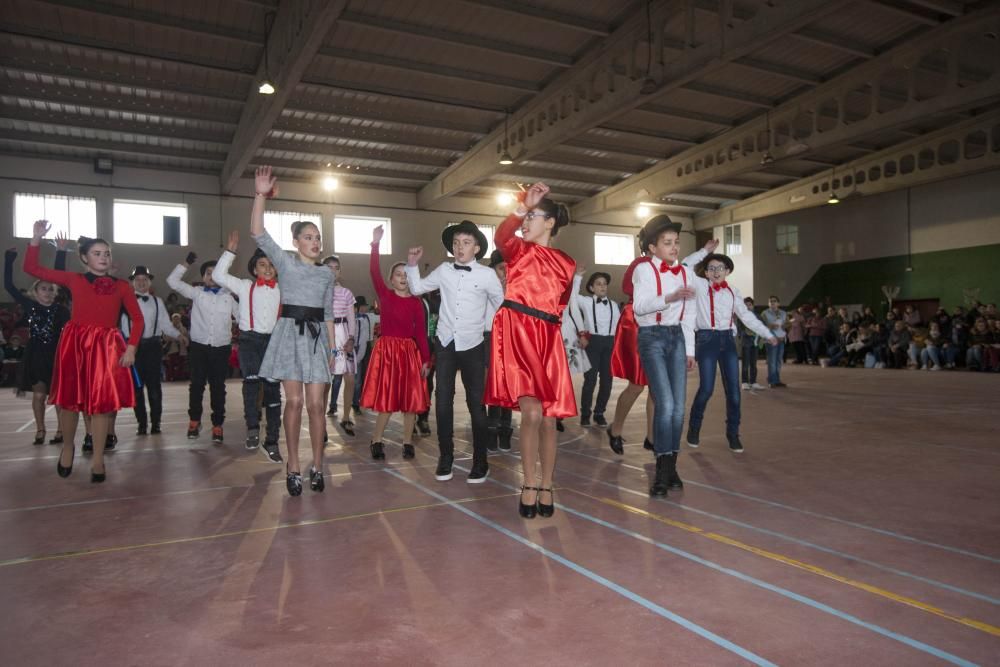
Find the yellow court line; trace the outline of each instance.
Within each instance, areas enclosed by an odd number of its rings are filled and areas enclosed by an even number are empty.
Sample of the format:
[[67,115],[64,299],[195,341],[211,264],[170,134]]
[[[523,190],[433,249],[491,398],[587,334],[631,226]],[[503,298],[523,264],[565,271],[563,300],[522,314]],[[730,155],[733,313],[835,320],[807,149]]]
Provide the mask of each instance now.
[[1000,628],[978,620],[952,614],[938,607],[859,581],[851,579],[822,568],[773,552],[765,550],[684,522],[677,521],[619,501],[604,497],[597,497],[572,488],[565,489],[599,502],[716,541],[795,568],[809,572],[920,610],[995,636],[1000,636]]
[[510,497],[513,493],[507,493],[486,497],[475,497],[443,502],[439,502],[393,508],[336,517],[282,524],[266,527],[184,538],[178,538],[142,544],[82,550],[77,551],[26,557],[0,561],[0,567],[43,561],[65,559],[98,554],[112,553],[203,541],[229,537],[275,531],[288,528],[306,527],[375,516],[445,506],[455,503],[461,504]]

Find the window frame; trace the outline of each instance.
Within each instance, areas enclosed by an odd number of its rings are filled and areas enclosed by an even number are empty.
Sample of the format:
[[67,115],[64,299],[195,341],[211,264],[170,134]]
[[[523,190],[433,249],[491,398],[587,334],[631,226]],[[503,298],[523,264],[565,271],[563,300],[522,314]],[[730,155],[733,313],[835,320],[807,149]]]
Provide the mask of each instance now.
[[[775,245],[776,253],[780,255],[800,255],[799,237],[799,224],[777,224],[775,227]],[[794,237],[794,246],[790,241]]]
[[[379,248],[379,255],[392,255],[392,218],[377,216],[364,216],[345,214],[334,216],[333,225],[333,253],[340,255],[370,255],[371,231],[380,224],[384,227],[384,233]],[[357,242],[356,238],[347,239],[339,236],[338,232],[343,233],[351,233],[357,235],[356,231],[343,230],[343,221],[363,221],[377,223],[370,226],[366,237]],[[349,243],[350,247],[342,247],[345,241]],[[362,251],[362,242],[364,250]]]
[[[12,236],[19,239],[32,238],[34,222],[41,219],[49,220],[52,227],[49,233],[52,238],[60,231],[65,231],[67,237],[73,240],[82,236],[97,237],[97,199],[93,197],[72,195],[57,193],[15,192],[13,199],[12,224]],[[19,233],[18,204],[21,197],[42,197],[43,213],[41,217],[30,214],[26,216],[33,219],[23,221],[24,234]],[[74,201],[90,203],[93,215],[91,220],[77,222],[78,227],[82,225],[85,229],[74,229],[74,225],[72,205]],[[57,200],[66,200],[66,229],[62,230],[58,221],[48,214],[48,199]]]
[[724,241],[723,246],[724,251],[727,256],[742,255],[742,232],[741,227],[742,223],[735,223],[724,226],[723,237]]
[[[112,242],[135,245],[141,245],[164,246],[162,225],[159,230],[159,239],[149,241],[118,238],[118,227],[119,205],[134,205],[150,207],[158,207],[184,210],[181,219],[179,243],[177,247],[185,247],[189,245],[189,208],[187,202],[178,202],[143,200],[128,198],[113,198],[112,203],[112,227],[111,232]],[[148,236],[148,231],[143,233]]]
[[[624,234],[612,232],[595,232],[593,236],[595,265],[618,266],[628,266],[636,258],[635,239],[634,234]],[[619,242],[624,242],[629,249],[627,261],[624,254],[620,257],[610,258],[605,255],[599,254],[599,247],[601,247],[598,242],[601,237],[609,239],[616,239],[615,248],[609,252],[616,253],[620,250],[619,246]],[[612,261],[602,261],[609,258]]]

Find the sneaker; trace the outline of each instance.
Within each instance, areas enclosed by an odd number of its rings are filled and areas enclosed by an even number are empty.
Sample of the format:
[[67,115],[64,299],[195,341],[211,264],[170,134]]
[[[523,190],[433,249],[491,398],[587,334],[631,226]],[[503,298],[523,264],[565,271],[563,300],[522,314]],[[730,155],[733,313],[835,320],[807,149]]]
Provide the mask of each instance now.
[[594,424],[600,427],[607,427],[608,423],[603,415],[595,414],[593,418]]
[[93,441],[92,434],[87,433],[83,440],[82,451],[85,453],[93,453]]
[[268,460],[274,463],[282,463],[283,461],[280,451],[277,439],[272,440],[270,439],[265,439],[263,446],[263,450]]
[[309,472],[310,480],[310,487],[313,492],[323,492],[325,488],[325,484],[323,474],[321,470],[317,470],[315,467],[311,467]]
[[591,421],[590,416],[581,416],[580,419],[580,426],[583,427],[588,427],[591,425]]
[[212,440],[213,444],[223,444],[223,430],[222,426],[213,426],[212,431]]
[[431,429],[427,420],[419,420],[416,425],[416,427],[419,431],[420,435],[424,436],[428,436],[432,433]]
[[940,365],[935,365],[933,366],[929,366],[928,365],[927,370],[932,371],[938,371],[942,370]]
[[198,437],[200,433],[201,425],[200,421],[190,420],[187,432],[187,439],[194,439]]
[[435,477],[437,481],[447,481],[453,479],[453,472],[452,468],[453,462],[453,455],[441,455],[439,458],[439,462],[435,472]]
[[750,389],[757,390],[762,390],[766,388],[762,385],[758,383],[755,382],[750,385]]
[[742,453],[744,449],[737,434],[732,436],[727,436],[728,441],[730,450],[735,453]]
[[700,432],[700,426],[697,428],[689,425],[689,429],[687,435],[686,440],[690,447],[697,448],[700,442],[699,438]]
[[483,462],[484,463],[474,463],[467,478],[467,484],[480,484],[485,482],[489,474],[489,467],[487,463]]
[[300,473],[296,472],[292,473],[288,473],[286,479],[286,487],[290,496],[295,497],[301,495],[303,488],[303,479]]
[[749,383],[744,382],[744,383],[741,384],[741,389],[744,390],[750,390],[751,387]]
[[498,438],[498,433],[496,429],[490,429],[487,434],[487,438],[486,449],[489,454],[494,454],[499,453]]
[[259,428],[248,429],[245,445],[247,450],[253,450],[258,448],[260,443]]

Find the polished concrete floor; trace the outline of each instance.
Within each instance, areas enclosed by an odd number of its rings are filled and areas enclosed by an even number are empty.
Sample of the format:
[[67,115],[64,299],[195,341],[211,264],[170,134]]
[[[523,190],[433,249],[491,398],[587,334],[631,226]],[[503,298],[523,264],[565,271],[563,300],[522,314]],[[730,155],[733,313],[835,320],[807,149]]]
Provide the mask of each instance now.
[[[697,451],[685,447],[679,466],[687,488],[660,501],[647,497],[652,457],[641,448],[645,421],[641,399],[626,425],[626,455],[613,455],[601,429],[581,429],[575,419],[560,436],[555,517],[525,521],[516,514],[516,490],[520,483],[516,435],[513,453],[492,456],[488,483],[469,486],[461,469],[452,482],[435,482],[436,439],[418,439],[416,461],[401,460],[399,421],[390,424],[387,462],[370,461],[367,444],[373,416],[358,418],[358,438],[347,438],[331,425],[326,493],[287,497],[282,467],[244,449],[239,383],[230,381],[225,445],[185,439],[186,385],[167,385],[164,435],[136,437],[131,413],[119,419],[120,446],[108,458],[108,482],[90,484],[88,460],[79,453],[70,479],[56,477],[57,446],[34,446],[29,403],[6,393],[0,400],[0,655],[4,665],[737,665],[871,665],[1000,664],[1000,375],[835,369],[788,366],[784,373],[789,389],[742,392],[744,455],[730,454],[723,436],[724,402],[717,384]],[[460,447],[469,450],[467,420],[458,406]],[[689,403],[698,383],[690,376]]]

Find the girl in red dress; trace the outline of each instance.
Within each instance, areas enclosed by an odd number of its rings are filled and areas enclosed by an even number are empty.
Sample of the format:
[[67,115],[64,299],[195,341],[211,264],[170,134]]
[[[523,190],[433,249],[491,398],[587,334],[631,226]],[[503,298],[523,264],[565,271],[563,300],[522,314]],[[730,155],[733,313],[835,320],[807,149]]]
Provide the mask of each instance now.
[[[567,358],[562,340],[559,315],[569,301],[576,264],[565,252],[549,247],[550,239],[570,221],[566,207],[546,198],[549,189],[544,183],[535,183],[524,193],[521,205],[501,224],[495,235],[495,244],[507,262],[507,282],[504,302],[494,317],[491,358],[484,403],[521,411],[520,440],[524,483],[519,501],[519,514],[525,518],[532,518],[538,513],[546,517],[555,513],[552,486],[556,454],[556,419],[576,416],[577,408]],[[541,459],[541,487],[536,480],[536,462]],[[514,235],[519,228],[523,238]]]
[[[90,415],[94,445],[91,481],[97,483],[105,481],[104,450],[112,416],[121,408],[134,406],[134,388],[129,369],[134,363],[136,347],[144,327],[143,316],[130,283],[107,275],[112,267],[110,245],[102,239],[81,239],[78,244],[81,261],[88,270],[84,274],[48,269],[39,264],[39,243],[49,229],[48,221],[36,221],[24,262],[25,273],[70,289],[72,296],[72,313],[70,322],[64,328],[58,345],[49,402],[62,408],[60,423],[65,441],[57,466],[60,477],[68,477],[72,471],[75,448],[74,442],[80,412]],[[127,311],[133,324],[127,347],[118,327],[122,307]]]
[[[643,250],[639,257],[635,258],[626,270],[622,283],[622,290],[629,298],[629,303],[623,307],[615,337],[611,360],[611,376],[627,380],[629,384],[620,394],[617,401],[614,420],[607,430],[610,446],[613,452],[620,455],[624,453],[621,434],[625,420],[638,397],[649,383],[641,366],[638,353],[638,328],[633,311],[632,300],[633,291],[632,276],[637,266],[651,260]],[[647,394],[646,406],[647,426],[644,449],[652,450],[653,446],[649,438],[652,428],[654,405],[651,394]],[[640,249],[646,247],[641,231],[638,236]]]
[[393,263],[389,278],[391,289],[386,286],[380,273],[379,246],[384,231],[381,225],[374,230],[370,258],[370,276],[380,303],[380,335],[372,351],[366,373],[360,405],[378,412],[370,446],[372,458],[376,460],[385,459],[384,446],[382,440],[384,430],[393,412],[402,412],[404,416],[403,435],[403,459],[412,459],[415,455],[414,446],[408,441],[412,436],[417,414],[427,411],[429,406],[426,378],[430,368],[430,357],[423,303],[418,297],[411,296],[408,289],[404,262]]

